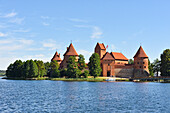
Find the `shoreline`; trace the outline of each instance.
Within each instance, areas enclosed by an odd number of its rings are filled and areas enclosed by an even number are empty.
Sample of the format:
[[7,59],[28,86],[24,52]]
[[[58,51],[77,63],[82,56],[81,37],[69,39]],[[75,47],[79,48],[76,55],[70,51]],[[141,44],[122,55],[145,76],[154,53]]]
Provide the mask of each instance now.
[[72,82],[76,81],[79,82],[83,81],[92,82],[150,82],[165,83],[170,83],[170,79],[164,78],[154,79],[156,78],[144,78],[146,79],[142,78],[132,78],[134,79],[130,78],[115,78],[115,80],[111,81],[107,81],[106,78],[108,77],[105,77],[101,78],[103,77],[93,78],[51,78],[47,77],[35,78],[9,78],[2,76],[1,76],[2,78],[0,79],[15,80],[45,80],[60,81],[71,81],[69,82],[74,81]]

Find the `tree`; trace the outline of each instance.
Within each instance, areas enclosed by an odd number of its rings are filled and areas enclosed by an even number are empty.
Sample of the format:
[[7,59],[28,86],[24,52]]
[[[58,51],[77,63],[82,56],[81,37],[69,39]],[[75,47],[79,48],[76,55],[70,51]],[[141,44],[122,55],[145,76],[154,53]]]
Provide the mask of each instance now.
[[166,49],[166,51],[165,49],[161,55],[161,67],[160,65],[161,76],[170,76],[170,49]]
[[37,60],[33,61],[37,64],[38,70],[38,77],[42,77],[47,74],[46,71],[43,61],[38,60],[37,62]]
[[49,77],[50,73],[50,64],[51,63],[48,62],[44,63],[44,64],[46,71],[46,73]]
[[89,74],[89,72],[90,71],[86,70],[82,73],[82,75],[84,78],[88,78]]
[[159,72],[160,72],[160,68],[161,62],[157,59],[155,59],[153,63],[153,72],[156,73],[157,77]]
[[7,69],[6,71],[6,75],[8,78],[13,77],[13,73],[14,67],[13,69],[13,64],[10,64]]
[[50,77],[56,78],[60,77],[59,65],[57,61],[53,60],[55,61],[51,61],[50,66]]
[[24,73],[22,72],[23,70],[23,62],[20,60],[16,60],[13,65],[14,71],[13,69],[14,73],[13,71],[14,77],[18,77],[16,78],[21,77],[24,76],[22,74]]
[[134,60],[130,59],[128,60],[128,64],[134,64]]
[[29,72],[29,76],[30,78],[37,77],[38,77],[38,67],[36,63],[32,60],[31,59],[29,63],[30,67]]
[[81,70],[85,69],[86,65],[85,63],[85,59],[83,55],[80,54],[79,56],[78,63],[78,68]]
[[78,78],[80,76],[81,72],[78,68],[75,56],[70,56],[68,60],[67,70],[67,74],[68,78]]
[[100,66],[100,59],[99,54],[95,53],[93,53],[89,60],[90,62],[88,64],[90,72],[90,75],[96,77],[100,75],[101,75],[102,70]]
[[63,68],[65,69],[60,70],[60,77],[68,76],[67,75],[67,68]]
[[24,63],[23,67],[24,77],[25,78],[31,77],[29,76],[30,64],[30,60],[28,60]]
[[153,64],[149,62],[151,61],[149,59],[148,61],[148,67],[150,75],[150,76],[154,76],[153,68]]

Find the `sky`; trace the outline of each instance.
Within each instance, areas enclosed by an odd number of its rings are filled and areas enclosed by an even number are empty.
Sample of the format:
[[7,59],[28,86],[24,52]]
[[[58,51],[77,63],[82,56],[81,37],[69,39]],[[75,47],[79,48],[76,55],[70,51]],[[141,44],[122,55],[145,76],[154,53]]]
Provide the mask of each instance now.
[[6,70],[9,64],[18,59],[24,60],[35,59],[42,60],[45,62],[50,61],[56,51],[60,52],[62,59],[68,45],[72,42],[78,54],[84,54],[87,63],[89,58],[94,51],[95,46],[98,42],[103,43],[107,46],[108,44],[107,52],[122,52],[128,59],[132,59],[141,44],[152,63],[156,58],[160,58],[160,54],[166,49],[170,48],[170,0],[26,0],[0,0],[0,70]]

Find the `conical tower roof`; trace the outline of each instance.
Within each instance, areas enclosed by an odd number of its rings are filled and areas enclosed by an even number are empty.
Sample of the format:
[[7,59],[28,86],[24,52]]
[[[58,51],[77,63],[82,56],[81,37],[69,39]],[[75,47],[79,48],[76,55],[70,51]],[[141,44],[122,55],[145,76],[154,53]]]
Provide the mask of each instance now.
[[71,43],[69,47],[68,46],[67,50],[64,55],[65,57],[65,55],[78,56],[78,55],[72,43]]
[[148,57],[142,47],[141,45],[140,47],[134,57],[134,58],[137,57],[141,57],[148,58]]
[[61,61],[60,55],[59,55],[57,51],[56,52],[51,60],[51,61],[56,60],[57,61]]

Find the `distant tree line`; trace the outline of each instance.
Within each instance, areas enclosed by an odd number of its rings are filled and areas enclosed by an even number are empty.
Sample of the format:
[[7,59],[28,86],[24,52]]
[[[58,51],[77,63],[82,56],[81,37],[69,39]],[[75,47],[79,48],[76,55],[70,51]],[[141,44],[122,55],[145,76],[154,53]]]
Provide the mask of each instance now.
[[9,65],[6,71],[6,76],[9,78],[37,78],[47,76],[47,77],[56,78],[60,78],[64,77],[69,78],[86,78],[90,75],[96,77],[101,75],[101,72],[102,70],[100,66],[100,58],[98,54],[96,53],[95,53],[90,57],[89,61],[90,59],[89,65],[88,63],[89,70],[86,69],[85,59],[83,55],[80,54],[77,62],[75,56],[70,56],[68,60],[68,63],[67,68],[63,69],[60,69],[60,67],[57,61],[53,61],[44,63],[43,61],[39,60],[29,60],[22,62],[21,60],[17,60],[13,63]]

